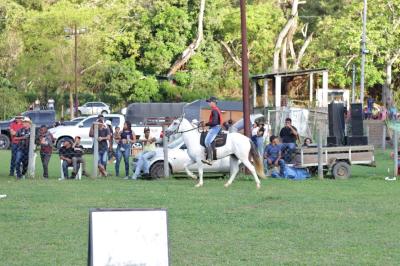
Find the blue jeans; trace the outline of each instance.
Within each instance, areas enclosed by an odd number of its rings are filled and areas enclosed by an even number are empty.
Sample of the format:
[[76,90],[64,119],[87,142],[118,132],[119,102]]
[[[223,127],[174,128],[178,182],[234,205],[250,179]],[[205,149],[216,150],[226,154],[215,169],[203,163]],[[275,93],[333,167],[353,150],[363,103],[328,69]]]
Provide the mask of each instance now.
[[116,155],[116,159],[115,170],[116,176],[119,176],[119,172],[120,164],[123,157],[125,165],[125,170],[126,176],[129,176],[129,163],[130,151],[131,147],[130,144],[121,144],[117,146],[115,157]]
[[73,165],[71,164],[70,164],[65,160],[63,160],[62,167],[64,178],[67,179],[69,178],[68,171],[68,167]]
[[259,136],[256,138],[257,146],[256,144],[258,152],[262,159],[264,152],[264,138],[263,136]]
[[11,144],[11,153],[10,170],[10,175],[14,175],[15,170],[16,166],[16,158],[18,146],[18,144]]
[[[28,163],[29,157],[28,159],[28,154],[29,150],[27,149],[17,149],[16,156],[15,165],[17,176],[17,178],[22,178],[22,177],[27,171]],[[21,170],[21,166],[22,168],[22,173]]]
[[98,164],[104,166],[104,168],[106,167],[107,163],[108,154],[108,150],[107,149],[105,150],[99,150],[99,159]]
[[[280,174],[283,178],[284,174],[284,170],[286,165],[285,166],[285,161],[283,159],[279,159],[278,163],[280,170]],[[274,158],[270,157],[265,160],[266,164],[266,167],[267,165],[268,169],[272,167],[270,166],[274,166],[275,163],[277,159],[278,158]],[[268,163],[268,159],[271,160],[272,164],[270,164]]]
[[214,140],[217,135],[220,131],[222,126],[218,125],[217,126],[211,127],[209,130],[207,135],[205,139],[205,146],[208,148]]
[[283,157],[285,161],[289,163],[291,160],[293,152],[296,150],[297,145],[294,143],[282,143],[282,147],[281,145]]
[[157,153],[154,151],[144,151],[138,155],[138,161],[136,165],[136,169],[134,174],[133,179],[135,179],[139,176],[142,170],[145,174],[147,174],[149,173],[149,159],[155,155]]

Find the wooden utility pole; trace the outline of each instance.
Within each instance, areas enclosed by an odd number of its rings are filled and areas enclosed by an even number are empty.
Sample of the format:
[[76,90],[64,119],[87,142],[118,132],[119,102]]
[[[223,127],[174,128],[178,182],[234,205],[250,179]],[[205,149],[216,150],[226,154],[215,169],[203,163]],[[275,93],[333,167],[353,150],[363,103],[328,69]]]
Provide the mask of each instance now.
[[368,52],[366,46],[366,35],[367,15],[367,0],[364,0],[363,20],[362,36],[361,47],[361,56],[362,54],[361,63],[361,72],[360,81],[361,79],[360,86],[360,102],[363,106],[364,99],[364,95],[365,87],[364,89],[365,83],[365,67],[366,55]]
[[250,137],[250,108],[249,103],[250,99],[249,94],[249,79],[248,56],[247,37],[246,14],[246,0],[240,0],[241,26],[242,53],[242,89],[243,87],[242,95],[243,105],[244,127],[244,134],[248,137]]

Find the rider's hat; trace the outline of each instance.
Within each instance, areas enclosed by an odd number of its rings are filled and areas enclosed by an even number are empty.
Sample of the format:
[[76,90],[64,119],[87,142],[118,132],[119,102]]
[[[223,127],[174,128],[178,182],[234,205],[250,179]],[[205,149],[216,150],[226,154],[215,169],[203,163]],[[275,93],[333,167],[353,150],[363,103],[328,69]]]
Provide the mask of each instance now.
[[218,100],[217,99],[215,96],[211,96],[210,98],[205,101],[208,102],[212,102],[217,103]]

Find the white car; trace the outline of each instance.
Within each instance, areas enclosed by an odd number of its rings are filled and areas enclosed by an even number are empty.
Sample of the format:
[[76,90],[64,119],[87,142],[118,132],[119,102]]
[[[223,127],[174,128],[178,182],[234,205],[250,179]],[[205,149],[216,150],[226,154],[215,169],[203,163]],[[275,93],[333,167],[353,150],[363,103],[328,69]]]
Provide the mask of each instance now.
[[[94,122],[98,119],[98,115],[93,115],[95,116],[90,116],[86,118],[82,121],[74,125],[69,125],[52,128],[49,131],[53,136],[56,140],[56,147],[60,148],[62,144],[65,140],[73,140],[77,136],[81,136],[81,145],[86,149],[91,149],[93,144],[93,138],[89,137],[90,128]],[[112,124],[113,128],[118,127],[122,128],[125,121],[124,117],[122,115],[114,114],[108,114],[104,116],[106,120],[110,120]]]
[[[190,161],[187,150],[182,138],[178,138],[172,142],[168,146],[168,157],[169,161],[170,173],[171,174],[185,173],[184,165]],[[152,178],[159,178],[164,176],[164,155],[162,147],[157,147],[156,151],[156,155],[150,159],[150,174]],[[217,160],[213,162],[212,166],[204,165],[204,173],[215,173],[224,176],[230,173],[230,156],[224,158]],[[195,164],[188,168],[193,172],[197,172],[197,165]]]
[[[78,116],[87,115],[94,115],[103,114],[103,115],[111,113],[110,108],[108,105],[102,102],[88,102],[83,105],[78,107]],[[65,111],[68,113],[70,112],[69,108]]]

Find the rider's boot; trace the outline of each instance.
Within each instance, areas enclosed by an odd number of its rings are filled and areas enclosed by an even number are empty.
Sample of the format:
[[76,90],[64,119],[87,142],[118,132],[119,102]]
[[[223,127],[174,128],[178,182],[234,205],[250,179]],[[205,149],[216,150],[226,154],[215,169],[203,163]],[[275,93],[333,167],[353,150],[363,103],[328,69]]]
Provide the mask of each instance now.
[[207,158],[206,160],[202,160],[203,163],[210,165],[212,165],[213,157],[213,148],[211,144],[210,146],[206,148],[207,154]]

